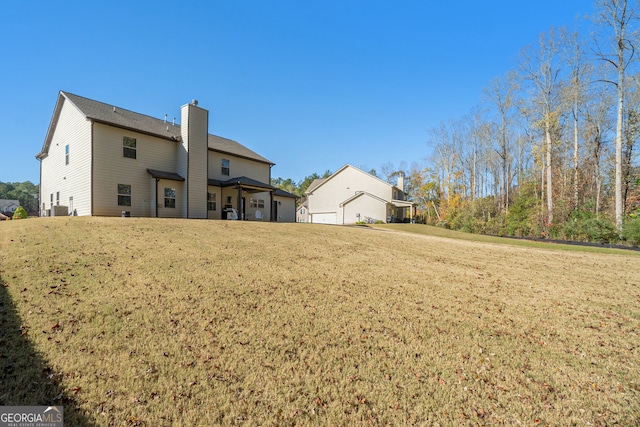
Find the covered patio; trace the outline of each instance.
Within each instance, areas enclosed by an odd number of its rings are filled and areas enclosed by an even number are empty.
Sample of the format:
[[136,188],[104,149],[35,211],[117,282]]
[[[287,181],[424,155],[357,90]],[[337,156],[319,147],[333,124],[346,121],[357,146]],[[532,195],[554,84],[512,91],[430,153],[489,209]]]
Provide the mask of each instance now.
[[[275,217],[272,213],[274,203],[273,196],[277,188],[265,183],[244,176],[224,181],[209,179],[208,183],[209,186],[221,187],[224,202],[222,208],[222,219],[227,219],[228,209],[235,209],[238,214],[238,220],[273,221]],[[250,197],[248,207],[246,197],[248,194]],[[258,197],[262,194],[264,199]]]

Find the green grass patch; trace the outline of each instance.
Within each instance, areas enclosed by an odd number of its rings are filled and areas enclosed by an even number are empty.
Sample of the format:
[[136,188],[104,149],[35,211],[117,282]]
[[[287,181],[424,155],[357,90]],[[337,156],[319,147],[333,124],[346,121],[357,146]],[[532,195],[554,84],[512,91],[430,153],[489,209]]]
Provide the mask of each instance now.
[[548,242],[537,240],[520,239],[485,235],[452,230],[440,227],[420,224],[386,224],[382,225],[375,225],[370,227],[386,230],[392,230],[443,238],[461,240],[472,242],[479,242],[503,245],[508,245],[540,249],[546,249],[579,252],[609,254],[623,254],[640,256],[640,251],[604,247],[581,245],[576,245]]
[[415,234],[413,226],[399,228],[412,233],[382,232],[374,228],[224,221],[78,217],[33,219],[0,223],[0,312],[3,324],[0,351],[0,405],[63,404],[68,425],[388,425],[634,425],[640,412],[640,272],[637,254],[618,251],[619,255],[560,250],[559,246],[534,247],[496,244],[491,240],[473,241]]

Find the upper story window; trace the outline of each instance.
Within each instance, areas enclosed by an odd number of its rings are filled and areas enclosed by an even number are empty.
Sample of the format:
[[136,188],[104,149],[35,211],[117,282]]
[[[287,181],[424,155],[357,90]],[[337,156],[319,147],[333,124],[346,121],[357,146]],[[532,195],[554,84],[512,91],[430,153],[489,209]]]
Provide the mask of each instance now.
[[164,188],[164,207],[167,208],[175,208],[176,206],[176,190],[173,188]]
[[222,159],[221,162],[221,174],[224,175],[229,176],[230,174],[230,161],[227,159]]
[[127,136],[123,137],[123,157],[132,158],[132,159],[136,159],[136,138],[126,137]]
[[123,184],[118,184],[118,206],[131,206],[131,185]]
[[65,165],[68,165],[69,163],[69,147],[68,143],[65,147]]

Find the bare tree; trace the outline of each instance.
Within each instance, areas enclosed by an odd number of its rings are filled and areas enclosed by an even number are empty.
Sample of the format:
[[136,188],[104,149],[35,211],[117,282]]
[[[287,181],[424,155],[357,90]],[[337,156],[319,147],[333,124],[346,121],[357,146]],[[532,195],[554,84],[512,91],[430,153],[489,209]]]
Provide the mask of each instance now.
[[486,96],[497,110],[498,116],[498,145],[496,152],[500,159],[501,172],[500,175],[500,207],[503,212],[507,212],[509,202],[508,198],[510,178],[509,175],[509,167],[511,160],[511,155],[509,136],[510,120],[511,111],[514,106],[515,100],[514,93],[518,90],[519,86],[517,76],[514,71],[510,71],[502,78],[495,78],[490,85],[484,92]]
[[580,106],[583,102],[586,81],[585,76],[589,70],[589,65],[586,61],[583,45],[577,32],[562,31],[562,36],[565,48],[565,59],[570,69],[569,82],[565,89],[565,98],[570,107],[573,124],[573,204],[574,210],[578,208],[579,202],[579,133]]
[[601,161],[604,152],[606,135],[610,132],[613,127],[612,118],[610,114],[610,106],[612,103],[610,92],[606,90],[607,88],[601,85],[591,85],[590,91],[586,92],[583,102],[583,113],[585,121],[584,131],[584,135],[586,147],[586,155],[589,161],[590,169],[587,173],[591,175],[592,192],[594,195],[594,207],[596,215],[599,215],[601,206],[602,186],[602,174]]
[[537,50],[527,49],[523,52],[522,68],[526,79],[530,81],[534,88],[533,96],[538,106],[538,111],[544,134],[547,207],[547,220],[550,225],[553,221],[554,207],[552,157],[554,141],[553,139],[554,129],[557,125],[560,89],[559,48],[555,32],[552,28],[548,34],[541,33]]
[[596,40],[598,58],[611,65],[615,71],[615,77],[611,80],[605,80],[615,86],[617,94],[616,116],[617,114],[615,144],[616,148],[615,161],[615,217],[618,233],[622,232],[624,214],[623,195],[623,128],[626,79],[629,68],[635,57],[635,43],[637,35],[635,25],[638,19],[638,10],[640,4],[633,0],[597,0],[598,10],[597,22],[603,27],[608,30],[606,35],[601,36],[608,42],[606,49],[601,46],[600,40]]

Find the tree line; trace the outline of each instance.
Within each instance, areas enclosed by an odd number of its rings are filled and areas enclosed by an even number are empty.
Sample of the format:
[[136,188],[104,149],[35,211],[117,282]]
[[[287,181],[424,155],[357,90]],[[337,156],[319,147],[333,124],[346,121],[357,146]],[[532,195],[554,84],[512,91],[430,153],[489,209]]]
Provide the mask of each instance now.
[[317,179],[323,179],[328,177],[333,173],[329,170],[326,170],[323,174],[313,173],[304,177],[300,182],[296,182],[290,178],[285,179],[280,177],[271,179],[271,185],[295,195],[301,198],[305,197],[305,193],[312,182]]
[[38,208],[39,186],[29,181],[23,182],[0,182],[0,199],[17,200],[19,201],[21,206],[30,214],[38,214]]
[[552,28],[540,35],[536,43],[523,48],[516,67],[489,83],[484,90],[484,102],[464,117],[447,122],[429,131],[429,143],[434,151],[430,168],[432,212],[453,228],[496,234],[547,236],[583,240],[614,241],[637,233],[640,208],[640,177],[635,147],[640,131],[640,77],[636,47],[640,45],[638,1],[628,0],[598,0],[594,16],[578,23],[584,29]]
[[[463,117],[453,118],[428,130],[427,141],[431,154],[426,160],[408,165],[383,165],[376,175],[393,183],[399,171],[405,172],[408,195],[417,203],[420,217],[423,222],[476,233],[557,238],[610,242],[624,239],[640,245],[640,177],[636,141],[640,135],[640,68],[637,53],[640,46],[640,6],[637,0],[597,0],[594,15],[576,22],[577,28],[552,28],[541,34],[536,42],[523,48],[515,67],[488,83],[484,89],[481,103]],[[293,187],[299,191],[306,186]]]

